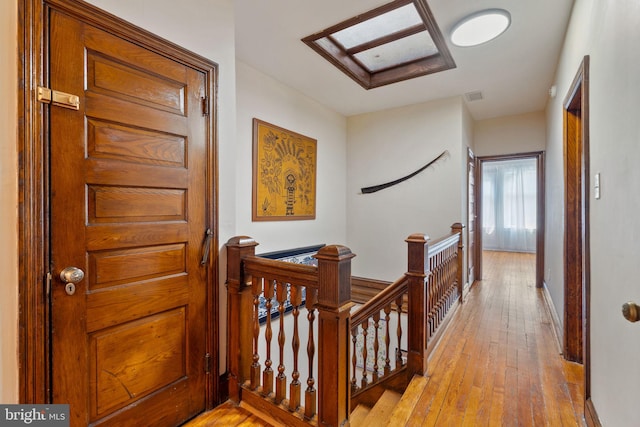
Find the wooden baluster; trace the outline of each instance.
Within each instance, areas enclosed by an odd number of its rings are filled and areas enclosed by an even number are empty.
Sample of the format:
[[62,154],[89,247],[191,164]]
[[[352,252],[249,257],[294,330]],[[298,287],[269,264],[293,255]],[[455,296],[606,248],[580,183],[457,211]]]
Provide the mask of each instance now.
[[384,374],[385,376],[389,374],[391,370],[390,363],[390,319],[391,305],[387,305],[384,309],[385,317],[385,359]]
[[436,328],[439,327],[442,317],[442,303],[444,295],[444,284],[442,270],[442,251],[437,256],[437,266],[436,270],[437,274],[437,307]]
[[446,251],[445,272],[447,287],[447,292],[446,309],[447,313],[449,309],[452,306],[453,298],[457,296],[457,289],[455,285],[455,278],[452,274],[454,269],[452,269],[454,260],[451,255],[452,251],[452,247],[448,247]]
[[427,315],[425,311],[427,300],[427,295],[425,289],[425,280],[428,274],[425,263],[428,259],[428,237],[422,234],[413,234],[406,239],[408,246],[408,270],[406,274],[409,281],[407,321],[408,325],[407,384],[416,375],[424,375],[427,371],[426,346],[427,342],[426,323]]
[[279,354],[278,374],[276,377],[276,384],[275,403],[280,403],[286,396],[286,380],[284,360],[285,334],[284,324],[285,304],[287,297],[287,284],[278,282],[276,286],[276,295],[278,304],[279,320],[278,342]]
[[316,256],[318,260],[318,302],[319,322],[318,326],[319,356],[318,390],[319,394],[318,425],[337,426],[348,425],[350,410],[350,400],[351,390],[350,386],[348,356],[349,352],[350,310],[353,305],[351,301],[351,260],[354,256],[349,249],[343,246],[333,245],[323,247]]
[[352,391],[358,390],[357,380],[356,376],[357,368],[357,342],[358,332],[359,326],[354,326],[351,331],[352,337],[352,353],[351,351],[352,356],[351,360],[352,366],[351,373],[352,371],[351,386]]
[[317,302],[317,289],[311,289],[307,288],[305,304],[308,312],[307,316],[309,327],[308,326],[309,336],[307,344],[308,368],[309,376],[307,380],[307,388],[305,391],[305,419],[311,419],[316,413],[316,397],[315,380],[313,376],[313,366],[315,354],[314,329],[315,313],[315,306]]
[[367,345],[368,327],[369,323],[367,318],[361,323],[363,340],[362,353],[363,365],[362,370],[361,387],[365,387],[368,383],[367,376],[367,362],[368,354]]
[[428,263],[429,261],[429,269],[431,273],[427,280],[427,295],[428,331],[428,339],[433,335],[435,328],[435,321],[434,319],[436,296],[435,292],[436,286],[435,280],[436,276],[434,273],[434,257],[430,257]]
[[441,254],[440,252],[436,257],[437,261],[436,271],[437,295],[437,300],[436,305],[437,309],[436,314],[436,329],[439,327],[441,318],[443,290],[442,269]]
[[290,301],[292,306],[293,328],[292,346],[293,356],[293,363],[292,380],[290,384],[289,401],[289,410],[296,411],[300,405],[301,399],[301,384],[299,380],[300,374],[298,367],[298,356],[300,344],[298,325],[299,307],[302,303],[302,289],[296,286],[291,286],[290,291]]
[[260,296],[263,292],[263,279],[254,277],[252,287],[254,309],[253,312],[253,362],[251,368],[251,389],[255,390],[259,387],[261,367],[259,362],[260,356],[258,351],[260,327],[259,322],[259,312]]
[[[450,259],[450,267],[449,265],[451,279],[450,279],[452,284],[456,283],[457,282],[456,278],[457,272],[457,255],[454,251],[455,248],[451,247],[450,250],[451,254]],[[454,288],[454,292],[453,293],[454,297],[459,297],[458,293],[458,289],[456,289],[455,290],[455,286],[451,286]],[[452,301],[452,305],[453,307],[453,303],[456,301]]]
[[264,297],[266,301],[266,307],[265,338],[266,345],[265,368],[263,372],[263,384],[262,395],[267,396],[273,392],[273,387],[274,375],[272,367],[271,349],[272,335],[272,320],[271,311],[273,306],[272,302],[274,295],[274,281],[270,279],[265,281],[264,286]]
[[456,254],[457,247],[450,247],[449,250],[449,259],[448,263],[449,275],[449,280],[452,285],[452,290],[451,295],[452,295],[450,303],[450,307],[453,307],[456,299],[459,299],[460,295],[458,291],[454,285],[456,283],[457,267],[457,252]]
[[448,310],[447,305],[447,301],[450,294],[452,282],[450,282],[447,272],[448,265],[447,262],[446,254],[443,250],[442,259],[442,272],[443,280],[442,278],[443,288],[442,307],[441,312],[442,310],[441,317],[441,324]]
[[456,278],[458,283],[459,302],[463,304],[463,289],[464,283],[463,264],[464,248],[462,236],[462,232],[465,226],[460,223],[454,223],[451,228],[453,232],[459,233],[459,239],[457,249],[457,273]]
[[401,324],[402,316],[403,296],[399,296],[395,302],[396,306],[397,318],[397,326],[396,331],[397,341],[397,345],[395,354],[396,358],[396,370],[403,365],[402,356],[402,351],[401,347],[403,331],[402,330],[402,322]]
[[253,329],[251,316],[245,315],[252,312],[253,304],[251,288],[249,284],[250,278],[245,276],[242,265],[244,258],[255,255],[255,247],[259,244],[253,239],[246,236],[238,236],[230,239],[227,243],[227,281],[226,281],[228,297],[227,323],[229,328],[228,335],[228,347],[227,357],[229,369],[229,398],[239,404],[240,396],[240,387],[250,376],[250,372],[253,356],[252,339]]
[[374,314],[373,318],[374,326],[374,337],[373,348],[374,352],[373,371],[372,378],[373,382],[377,381],[379,376],[378,371],[379,367],[378,366],[379,355],[378,357],[379,349],[379,335],[378,330],[380,318],[379,312]]

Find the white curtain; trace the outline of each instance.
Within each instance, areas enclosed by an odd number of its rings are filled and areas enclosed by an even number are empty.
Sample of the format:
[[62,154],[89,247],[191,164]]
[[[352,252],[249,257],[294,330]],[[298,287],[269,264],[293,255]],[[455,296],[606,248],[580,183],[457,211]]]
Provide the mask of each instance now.
[[483,162],[482,171],[482,217],[483,249],[492,250],[524,252],[535,252],[536,246],[536,210],[537,174],[536,159],[520,159],[514,160]]

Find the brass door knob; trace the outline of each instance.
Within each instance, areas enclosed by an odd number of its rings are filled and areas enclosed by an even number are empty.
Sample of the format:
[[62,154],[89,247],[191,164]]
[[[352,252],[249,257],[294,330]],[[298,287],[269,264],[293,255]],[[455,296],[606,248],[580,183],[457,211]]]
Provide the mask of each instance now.
[[640,318],[640,306],[633,302],[628,302],[622,305],[622,313],[625,318],[630,322],[637,322]]

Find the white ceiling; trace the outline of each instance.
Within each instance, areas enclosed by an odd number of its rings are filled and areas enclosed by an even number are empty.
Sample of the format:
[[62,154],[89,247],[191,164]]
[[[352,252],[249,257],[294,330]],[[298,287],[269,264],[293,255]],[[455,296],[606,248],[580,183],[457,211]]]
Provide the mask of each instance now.
[[[389,0],[235,0],[236,30],[236,53],[237,59],[269,75],[339,113],[348,116],[455,96],[475,91],[482,91],[484,99],[467,103],[470,112],[476,120],[542,110],[545,106],[574,0],[427,0],[432,12],[447,42],[457,68],[373,89],[366,90],[303,43],[301,38],[389,2]],[[483,45],[464,48],[454,46],[448,39],[449,32],[456,22],[469,14],[485,8],[501,8],[509,11],[512,18],[511,26],[503,35]]]

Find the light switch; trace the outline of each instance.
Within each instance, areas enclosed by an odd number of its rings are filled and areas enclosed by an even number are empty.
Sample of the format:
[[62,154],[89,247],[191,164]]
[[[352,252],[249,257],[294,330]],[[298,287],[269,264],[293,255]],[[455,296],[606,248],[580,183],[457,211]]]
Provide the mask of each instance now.
[[600,199],[600,173],[596,173],[594,177],[594,195],[595,199]]

